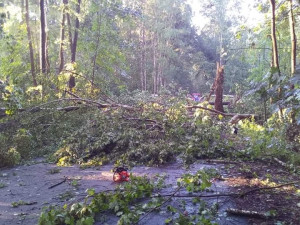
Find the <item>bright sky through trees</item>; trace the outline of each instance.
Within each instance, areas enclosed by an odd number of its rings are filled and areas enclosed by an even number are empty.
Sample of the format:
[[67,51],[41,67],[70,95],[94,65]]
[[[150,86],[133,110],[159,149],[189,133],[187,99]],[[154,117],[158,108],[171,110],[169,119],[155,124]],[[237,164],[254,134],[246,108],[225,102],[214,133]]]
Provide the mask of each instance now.
[[[246,25],[253,26],[254,26],[263,21],[263,19],[264,15],[258,11],[256,7],[255,8],[256,1],[253,1],[243,0],[241,1],[240,2],[241,6],[241,10],[233,12],[231,13],[236,14],[240,14],[246,17],[247,18]],[[210,21],[202,15],[201,15],[200,11],[202,6],[201,5],[201,0],[188,0],[188,1],[192,8],[193,12],[194,15],[192,20],[193,24],[201,30],[201,29]]]

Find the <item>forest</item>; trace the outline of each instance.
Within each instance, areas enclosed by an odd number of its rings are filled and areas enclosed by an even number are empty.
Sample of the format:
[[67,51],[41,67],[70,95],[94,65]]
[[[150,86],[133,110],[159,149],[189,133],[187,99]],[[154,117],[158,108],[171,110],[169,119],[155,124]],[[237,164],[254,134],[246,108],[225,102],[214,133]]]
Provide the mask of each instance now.
[[227,224],[300,224],[300,8],[299,0],[72,0],[0,0],[0,225],[31,224],[47,225],[154,224],[198,225]]

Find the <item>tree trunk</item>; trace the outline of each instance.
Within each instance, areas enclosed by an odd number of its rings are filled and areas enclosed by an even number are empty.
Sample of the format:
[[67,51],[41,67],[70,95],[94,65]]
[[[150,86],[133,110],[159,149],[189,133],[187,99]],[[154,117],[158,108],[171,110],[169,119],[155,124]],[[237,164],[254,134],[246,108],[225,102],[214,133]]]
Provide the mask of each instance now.
[[272,41],[272,67],[277,68],[279,73],[279,67],[278,51],[277,44],[276,33],[275,10],[275,0],[270,0],[272,13],[271,33]]
[[215,82],[215,96],[216,94],[215,101],[215,110],[222,112],[224,112],[223,103],[223,92],[224,74],[224,66],[221,66],[220,63],[217,63],[216,79]]
[[45,74],[47,70],[46,67],[46,29],[45,12],[45,4],[44,0],[40,0],[40,69],[43,74]]
[[29,14],[29,5],[28,0],[25,0],[25,16],[27,31],[28,44],[30,56],[31,68],[31,72],[33,81],[33,85],[36,86],[37,86],[36,75],[35,70],[34,55],[32,41],[30,25]]
[[147,74],[146,59],[146,40],[145,31],[145,27],[143,27],[143,59],[144,57],[143,66],[143,73],[144,87],[144,91],[147,91]]
[[[50,63],[48,51],[49,44],[48,46],[49,40],[48,30],[47,19],[47,11],[45,11],[45,29],[46,35],[45,50],[46,67],[46,73],[50,73]],[[46,0],[45,2],[47,7],[48,5],[47,6],[48,2],[47,0]]]
[[295,19],[294,19],[292,6],[293,4],[292,0],[289,0],[289,23],[290,27],[291,45],[291,75],[292,77],[295,73],[296,63],[296,42],[297,40],[295,30]]
[[145,50],[145,31],[144,22],[142,22],[140,34],[141,38],[141,52],[140,67],[140,71],[141,89],[142,91],[146,91],[147,87],[146,86],[146,67]]
[[[294,76],[296,67],[296,56],[297,44],[297,40],[295,30],[295,21],[293,13],[293,1],[291,0],[289,0],[289,24],[290,28],[291,44],[291,76]],[[290,140],[294,141],[296,136],[299,135],[299,125],[297,125],[296,118],[296,113],[294,107],[291,112],[291,121],[292,123],[289,129],[288,128],[289,131],[287,135]],[[294,84],[292,84],[290,89],[294,89]]]
[[[72,45],[72,50],[71,61],[72,63],[76,61],[77,42],[78,38],[79,30],[79,19],[77,15],[75,22],[75,24],[74,39]],[[77,0],[77,3],[76,12],[78,16],[80,13],[81,0]]]
[[[79,31],[79,19],[77,15],[75,22],[74,41],[73,39],[71,53],[72,53],[71,58],[71,62],[74,63],[76,62],[76,59],[77,43]],[[76,83],[75,81],[75,77],[72,75],[71,74],[69,81],[69,86],[70,90],[75,87]],[[76,12],[78,16],[80,13],[81,0],[77,0],[77,3]]]
[[65,13],[66,7],[66,0],[63,0],[63,4],[62,17],[61,27],[60,42],[59,59],[59,68],[58,73],[59,73],[63,70],[64,64],[64,49],[63,51],[64,46],[65,30],[65,21],[66,17]]
[[156,94],[157,94],[157,73],[156,66],[157,68],[156,49],[155,34],[154,32],[153,37],[153,93]]
[[[72,54],[72,42],[73,44],[72,37],[72,33],[71,26],[72,28],[71,23],[70,15],[67,11],[66,15],[67,19],[68,33],[69,42],[71,54]],[[65,1],[68,2],[68,0]]]

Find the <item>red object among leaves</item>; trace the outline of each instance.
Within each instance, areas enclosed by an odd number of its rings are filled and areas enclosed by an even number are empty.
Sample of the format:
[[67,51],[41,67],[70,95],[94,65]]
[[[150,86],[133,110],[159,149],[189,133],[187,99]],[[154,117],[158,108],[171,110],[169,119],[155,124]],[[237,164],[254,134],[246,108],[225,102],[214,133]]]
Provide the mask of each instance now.
[[129,181],[130,174],[129,173],[126,168],[120,167],[118,167],[114,169],[113,180],[114,182],[118,182]]

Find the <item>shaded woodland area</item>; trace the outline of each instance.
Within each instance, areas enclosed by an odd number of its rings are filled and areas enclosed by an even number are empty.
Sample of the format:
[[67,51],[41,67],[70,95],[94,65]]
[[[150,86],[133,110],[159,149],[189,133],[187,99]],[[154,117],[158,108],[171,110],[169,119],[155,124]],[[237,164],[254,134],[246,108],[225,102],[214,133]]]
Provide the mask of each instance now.
[[[196,0],[4,0],[0,1],[0,191],[7,189],[7,193],[0,198],[0,206],[10,199],[7,194],[12,194],[8,174],[14,174],[13,168],[35,168],[31,162],[37,162],[38,168],[45,172],[41,162],[57,166],[48,173],[55,174],[62,170],[66,175],[48,189],[67,184],[76,190],[80,189],[80,179],[70,178],[65,168],[100,168],[104,166],[126,166],[143,174],[140,170],[156,167],[166,171],[173,169],[172,165],[180,166],[179,181],[161,176],[143,177],[136,174],[130,176],[131,182],[118,186],[110,186],[113,190],[96,190],[91,185],[82,199],[64,196],[61,202],[43,209],[40,202],[21,200],[11,203],[13,208],[39,204],[39,218],[32,220],[39,224],[105,224],[103,217],[116,216],[115,224],[148,224],[143,221],[155,213],[169,212],[162,224],[225,224],[222,214],[246,217],[240,224],[298,224],[300,216],[300,87],[300,4],[299,0],[269,0],[257,1],[217,0],[199,0],[200,8],[195,9]],[[234,204],[224,210],[218,201],[218,197],[229,197]],[[226,193],[216,190],[219,181],[226,185]],[[196,167],[200,170],[184,174],[183,170]],[[185,199],[180,206],[171,203],[175,199]],[[217,199],[217,202],[204,203],[205,198]],[[251,12],[257,16],[257,21],[250,21]],[[2,212],[0,207],[0,224],[6,212]],[[210,164],[203,169],[202,163]],[[21,183],[12,177],[11,182],[17,182]],[[193,98],[195,93],[200,99]]]

